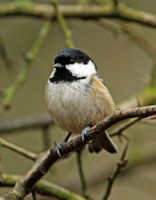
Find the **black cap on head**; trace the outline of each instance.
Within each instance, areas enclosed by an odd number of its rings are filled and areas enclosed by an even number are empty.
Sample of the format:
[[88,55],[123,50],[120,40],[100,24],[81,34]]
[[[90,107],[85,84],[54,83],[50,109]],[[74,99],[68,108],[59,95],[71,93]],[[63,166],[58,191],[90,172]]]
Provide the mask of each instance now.
[[87,54],[77,49],[70,48],[66,48],[68,49],[65,49],[61,51],[56,55],[55,59],[55,63],[60,63],[64,65],[68,64],[81,63],[87,64],[89,60],[92,60]]

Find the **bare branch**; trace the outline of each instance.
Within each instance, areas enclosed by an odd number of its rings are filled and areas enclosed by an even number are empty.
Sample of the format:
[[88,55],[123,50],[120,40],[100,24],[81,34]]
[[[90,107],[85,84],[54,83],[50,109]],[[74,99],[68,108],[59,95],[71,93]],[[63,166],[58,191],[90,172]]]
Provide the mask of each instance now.
[[[55,184],[51,183],[47,181],[39,181],[36,185],[35,190],[38,194],[45,195],[58,198],[58,199],[65,200],[73,199],[74,200],[85,200],[85,199],[77,194],[70,191]],[[4,173],[1,174],[2,178],[2,182],[0,182],[0,185],[3,186],[13,186],[20,180],[21,176],[19,175],[12,175]]]
[[7,67],[11,69],[12,67],[13,69],[14,63],[14,62],[8,51],[8,48],[7,50],[5,42],[2,36],[0,34],[0,55],[4,62],[6,66]]
[[49,126],[45,125],[47,126],[44,125],[42,128],[42,134],[43,138],[42,136],[43,140],[44,148],[43,150],[45,151],[51,147],[51,143],[50,136]]
[[[96,137],[96,136],[104,131],[109,128],[116,123],[122,120],[130,118],[139,117],[143,118],[146,117],[156,114],[156,106],[144,106],[146,107],[142,107],[124,110],[117,110],[111,115],[100,122],[89,130],[87,131],[85,140],[86,141],[82,142],[81,136],[79,136],[62,145],[61,154],[63,156],[67,155],[68,153],[84,147],[86,143],[87,143],[92,139]],[[14,194],[13,200],[19,199],[19,195],[21,199],[25,197],[28,193],[30,193],[38,181],[46,174],[49,169],[59,158],[55,147],[55,149],[51,149],[41,158],[39,159],[42,159],[36,163],[29,171],[25,176],[20,179],[20,180],[10,192],[3,196],[3,199],[8,200],[10,195]]]
[[122,169],[123,168],[127,165],[128,160],[125,159],[126,151],[127,153],[128,144],[129,143],[127,143],[124,149],[119,162],[118,161],[117,166],[114,172],[111,177],[108,177],[108,181],[106,186],[106,190],[103,197],[103,200],[107,200],[109,196],[114,182],[117,176],[118,176]]
[[4,108],[9,108],[12,100],[15,94],[19,87],[23,84],[30,69],[31,65],[32,62],[38,53],[41,47],[44,42],[50,26],[50,22],[49,21],[45,23],[41,29],[38,37],[33,47],[30,52],[27,53],[26,62],[25,64],[19,73],[17,77],[11,86],[2,91],[4,92],[2,94],[3,96],[3,102]]
[[74,48],[74,44],[71,37],[72,36],[72,32],[68,29],[66,22],[62,13],[60,10],[58,3],[58,1],[56,0],[50,0],[50,1],[54,7],[56,14],[59,25],[60,28],[63,35],[65,39],[65,43],[68,48]]
[[82,150],[79,150],[76,152],[77,156],[77,164],[79,172],[80,179],[81,183],[81,187],[83,196],[88,199],[89,197],[87,193],[87,182],[84,175],[82,164]]
[[24,156],[32,160],[36,160],[38,156],[38,155],[23,148],[16,145],[5,140],[1,138],[0,139],[0,145],[11,150]]
[[155,60],[156,58],[156,49],[155,45],[154,45],[152,40],[140,31],[136,30],[132,24],[128,23],[117,23],[111,20],[103,19],[102,18],[98,20],[98,24],[103,27],[106,28],[116,34],[120,34],[123,33],[127,34],[138,44],[148,53],[153,60]]
[[[131,8],[127,7],[123,4],[119,3],[116,7],[112,6],[114,5],[108,4],[102,6],[92,5],[61,5],[59,7],[60,11],[63,15],[65,18],[69,18],[90,19],[98,19],[102,17],[117,18],[123,20],[134,21],[138,23],[139,23],[153,27],[156,27],[156,16],[153,14],[135,9],[136,8]],[[50,6],[51,5],[45,4],[30,3],[24,4],[20,4],[20,7],[16,1],[16,3],[12,2],[14,3],[1,3],[0,6],[0,16],[14,16],[21,15],[34,17],[41,18],[56,19],[56,16],[55,9]]]
[[137,118],[133,120],[132,120],[124,125],[123,125],[117,129],[115,131],[111,132],[110,136],[112,137],[116,136],[120,136],[122,133],[124,131],[130,127],[134,124],[140,121],[141,119],[142,118]]
[[34,116],[29,116],[21,118],[18,118],[10,120],[5,121],[0,123],[0,133],[14,131],[29,129],[34,128],[39,128],[47,126],[54,124],[49,114],[45,113],[47,114],[42,114]]

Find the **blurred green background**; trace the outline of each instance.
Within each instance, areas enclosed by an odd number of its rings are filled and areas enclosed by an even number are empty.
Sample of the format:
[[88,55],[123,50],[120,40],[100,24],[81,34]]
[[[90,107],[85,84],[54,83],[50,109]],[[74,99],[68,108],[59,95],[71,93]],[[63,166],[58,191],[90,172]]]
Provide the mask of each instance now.
[[[93,20],[84,21],[76,19],[67,20],[68,26],[72,31],[72,37],[75,43],[76,47],[84,51],[94,60],[103,79],[110,91],[116,104],[142,91],[150,81],[150,75],[154,62],[148,54],[127,34],[121,34],[117,35],[99,25]],[[110,199],[113,200],[117,199],[124,200],[138,199],[147,200],[155,200],[156,194],[155,186],[156,184],[156,170],[155,166],[156,156],[156,130],[155,126],[140,122],[126,131],[126,135],[130,138],[130,144],[128,154],[129,163],[127,169],[117,179],[113,187]],[[13,99],[11,109],[5,112],[0,119],[0,124],[4,121],[31,115],[36,115],[47,112],[44,101],[44,88],[47,80],[52,70],[53,60],[55,56],[61,49],[65,48],[64,40],[61,34],[57,23],[52,23],[51,28],[46,40],[37,57],[32,64],[30,72],[25,83],[20,88]],[[6,46],[13,62],[13,69],[7,69],[0,57],[0,89],[6,88],[13,82],[22,66],[24,65],[26,53],[30,50],[45,20],[28,17],[17,16],[15,17],[0,17],[0,34],[5,40]],[[103,193],[106,179],[113,169],[120,156],[120,153],[123,149],[124,143],[119,143],[116,137],[115,140],[119,148],[119,153],[115,155],[111,155],[104,151],[99,154],[89,154],[86,150],[83,154],[83,162],[84,170],[88,184],[89,191],[92,197],[99,200]],[[81,193],[79,180],[74,152],[70,158],[56,163],[51,169],[44,179],[48,180],[78,193]],[[6,133],[2,133],[0,137],[34,152],[40,152],[44,149],[42,130],[38,129],[29,130]],[[7,149],[0,147],[1,160],[0,167],[2,172],[23,175],[29,170],[33,163],[27,159]],[[124,2],[129,6],[156,14],[156,0],[125,0]],[[156,31],[155,29],[133,23],[133,27],[139,32],[147,37],[156,45]],[[53,126],[50,130],[51,134],[51,143],[53,146],[54,140],[59,143],[67,134],[57,127]],[[146,161],[153,156],[153,160],[144,164],[138,165],[142,160]],[[4,194],[10,188],[0,189],[0,195]],[[49,199],[40,195],[39,199]],[[37,0],[34,2],[46,2]],[[26,199],[31,198],[30,194]],[[0,2],[8,2],[0,0]],[[64,3],[67,1],[59,1]]]

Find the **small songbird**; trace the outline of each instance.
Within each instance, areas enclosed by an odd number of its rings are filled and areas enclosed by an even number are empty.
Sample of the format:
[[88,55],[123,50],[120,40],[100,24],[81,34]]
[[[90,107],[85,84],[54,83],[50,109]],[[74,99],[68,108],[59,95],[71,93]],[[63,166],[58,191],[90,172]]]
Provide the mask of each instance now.
[[[115,109],[115,105],[111,96],[103,81],[98,73],[97,68],[95,64],[91,58],[85,53],[77,49],[69,48],[61,51],[56,55],[55,60],[54,69],[48,80],[45,90],[45,101],[49,112],[53,120],[58,126],[64,130],[69,132],[68,137],[71,133],[76,134],[81,134],[83,140],[88,129],[96,124],[111,114],[112,114]],[[111,139],[107,133],[108,132],[103,132],[88,143],[88,148],[90,152],[94,152],[98,153],[100,150],[105,149],[110,152],[113,153],[117,152],[117,148],[115,144]],[[60,151],[62,142],[57,147],[57,152],[61,157]]]

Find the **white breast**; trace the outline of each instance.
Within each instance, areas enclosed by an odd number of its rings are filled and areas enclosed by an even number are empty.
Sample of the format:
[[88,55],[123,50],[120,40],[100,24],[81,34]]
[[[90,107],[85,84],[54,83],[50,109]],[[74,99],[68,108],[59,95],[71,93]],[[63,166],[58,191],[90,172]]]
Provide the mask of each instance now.
[[[63,129],[69,132],[76,133],[80,133],[84,127],[88,125],[86,121],[82,117],[86,118],[86,105],[87,107],[86,97],[88,94],[89,90],[87,84],[82,83],[80,83],[80,81],[70,83],[66,82],[59,83],[55,84],[48,81],[47,86],[46,96],[47,106],[50,113],[54,122],[58,125]],[[89,83],[89,80],[85,81],[87,82],[85,83]]]
[[91,87],[91,82],[89,78],[88,79],[84,79],[70,83],[68,82],[63,82],[55,84],[48,81],[47,85],[46,94],[46,101],[47,107],[55,123],[63,129],[69,132],[75,133],[76,134],[80,134],[85,127],[89,125],[94,125],[107,116],[113,112],[114,108],[114,103],[107,89],[102,85],[102,91],[97,88]]

